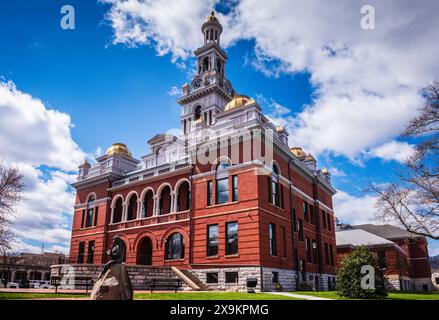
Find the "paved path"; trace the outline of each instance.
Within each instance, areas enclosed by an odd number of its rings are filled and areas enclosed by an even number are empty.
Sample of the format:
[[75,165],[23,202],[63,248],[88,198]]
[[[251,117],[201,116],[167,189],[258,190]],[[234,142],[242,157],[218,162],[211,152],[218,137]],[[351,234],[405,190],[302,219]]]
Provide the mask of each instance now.
[[307,295],[298,294],[283,292],[267,292],[267,293],[275,295],[287,296],[288,297],[299,298],[309,300],[334,300],[334,299],[319,297]]

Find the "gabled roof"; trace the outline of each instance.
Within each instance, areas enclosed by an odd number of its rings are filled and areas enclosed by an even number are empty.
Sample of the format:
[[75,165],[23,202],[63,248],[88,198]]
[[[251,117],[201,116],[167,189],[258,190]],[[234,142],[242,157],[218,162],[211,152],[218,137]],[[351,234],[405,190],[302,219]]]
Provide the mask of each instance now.
[[337,247],[347,247],[368,246],[366,247],[375,246],[394,246],[395,244],[394,242],[360,229],[348,229],[350,230],[336,231],[336,241]]
[[360,225],[352,226],[353,229],[360,229],[389,240],[396,239],[411,238],[420,237],[420,236],[409,232],[401,228],[391,225],[385,224],[387,225],[362,224],[364,225]]

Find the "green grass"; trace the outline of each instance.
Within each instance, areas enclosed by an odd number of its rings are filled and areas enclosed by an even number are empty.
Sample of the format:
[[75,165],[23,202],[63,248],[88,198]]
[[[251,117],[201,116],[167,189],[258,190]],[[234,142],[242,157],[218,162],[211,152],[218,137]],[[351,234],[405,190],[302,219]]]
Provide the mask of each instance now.
[[[388,292],[388,297],[384,300],[439,300],[439,292],[430,292],[426,293],[422,292]],[[327,298],[338,300],[353,300],[348,298],[338,296],[335,291],[321,291],[317,292],[311,291],[298,291],[291,293],[300,294],[314,296],[318,297]]]
[[45,293],[0,293],[0,300],[14,300],[21,299],[19,300],[28,299],[46,299],[67,298],[87,298],[88,296],[89,295],[81,294],[75,294],[69,293],[65,294]]
[[[193,292],[187,293],[134,293],[134,300],[302,300],[299,299],[262,293],[253,294],[229,292],[203,292],[201,293]],[[64,293],[60,294],[48,293],[0,293],[0,300],[33,299],[46,299],[69,298],[75,299],[76,298],[87,298],[89,295],[74,294]]]
[[204,292],[202,293],[191,292],[187,293],[135,293],[135,299],[148,300],[302,300],[294,298],[263,293],[249,294],[245,293],[225,292]]

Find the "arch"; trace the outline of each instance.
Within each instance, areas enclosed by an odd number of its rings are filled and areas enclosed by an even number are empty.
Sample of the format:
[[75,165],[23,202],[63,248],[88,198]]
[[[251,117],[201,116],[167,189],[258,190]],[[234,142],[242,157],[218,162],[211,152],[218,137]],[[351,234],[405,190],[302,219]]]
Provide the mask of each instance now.
[[141,265],[152,265],[153,245],[153,240],[148,236],[144,236],[138,241],[138,245],[136,247],[136,264]]
[[175,211],[178,212],[190,210],[191,204],[191,184],[189,180],[185,178],[183,178],[178,181],[175,186],[176,200],[176,206]]
[[232,162],[230,158],[228,156],[224,156],[224,155],[217,158],[212,165],[211,170],[212,171],[216,171],[218,166],[221,162],[225,161],[230,165],[228,166],[232,166]]
[[122,262],[126,263],[127,253],[128,253],[132,251],[132,248],[130,247],[130,243],[128,238],[125,235],[121,234],[117,234],[112,238],[117,237],[119,237],[122,241],[124,247],[122,249]]
[[270,169],[273,173],[273,169],[276,167],[278,172],[276,173],[280,176],[281,175],[281,171],[279,163],[275,160],[272,160],[270,164]]
[[[95,192],[92,192],[88,194],[86,198],[86,201],[85,201],[87,204],[96,200],[97,198],[97,196]],[[91,201],[91,197],[94,197],[94,200]]]
[[168,183],[163,183],[159,188],[157,193],[158,201],[158,206],[157,211],[159,215],[167,214],[171,212],[172,212],[173,195],[171,194],[173,193],[171,185]]
[[154,198],[155,196],[154,189],[150,187],[147,187],[142,191],[140,199],[141,204],[140,205],[140,209],[141,213],[140,217],[143,218],[149,217],[153,215],[154,213]]
[[138,208],[138,196],[137,192],[133,191],[127,195],[125,206],[126,204],[126,220],[129,221],[133,220],[137,218]]
[[118,195],[113,198],[113,199],[111,203],[111,223],[117,223],[121,222],[123,218],[124,206],[124,199],[122,195]]

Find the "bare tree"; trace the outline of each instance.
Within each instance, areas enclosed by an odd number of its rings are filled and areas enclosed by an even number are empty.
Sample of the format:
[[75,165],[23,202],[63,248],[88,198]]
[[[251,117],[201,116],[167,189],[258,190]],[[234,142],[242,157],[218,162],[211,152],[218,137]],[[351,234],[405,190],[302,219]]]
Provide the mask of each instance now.
[[7,168],[4,164],[0,162],[0,246],[9,250],[11,249],[10,245],[16,236],[11,229],[11,218],[14,212],[14,209],[17,204],[22,198],[21,194],[24,188],[23,177],[16,168]]
[[[16,252],[11,249],[11,243],[15,236],[11,230],[7,230],[4,232],[0,233],[0,254],[1,264],[4,274],[7,274],[9,278],[11,273],[11,269],[16,266],[20,258],[20,253]],[[5,276],[1,279],[5,288],[6,288],[8,280],[12,280]]]
[[434,239],[439,239],[439,112],[439,82],[435,81],[424,89],[425,104],[420,110],[420,115],[411,121],[403,132],[403,136],[413,138],[419,142],[416,146],[415,153],[406,162],[403,170],[396,173],[397,181],[383,186],[371,185],[370,190],[378,196],[376,206],[378,210],[377,216],[380,220],[397,222],[404,227],[407,231]]

